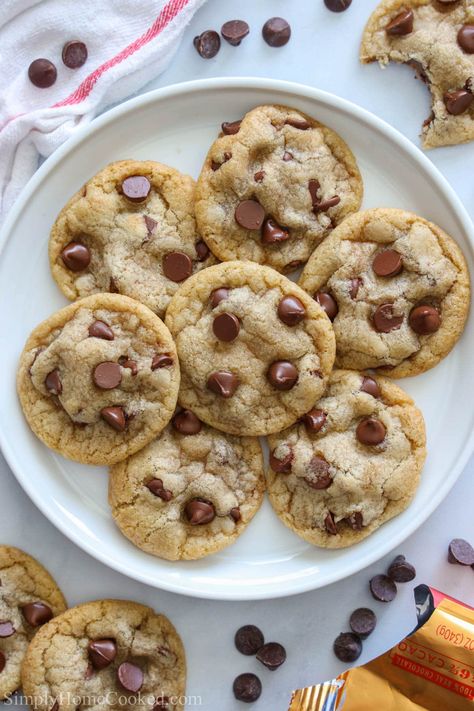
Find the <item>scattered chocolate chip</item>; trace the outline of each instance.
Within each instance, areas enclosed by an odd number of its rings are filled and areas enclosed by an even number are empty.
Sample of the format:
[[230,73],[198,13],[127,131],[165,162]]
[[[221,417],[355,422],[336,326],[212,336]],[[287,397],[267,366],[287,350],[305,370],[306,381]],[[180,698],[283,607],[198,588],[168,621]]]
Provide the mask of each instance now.
[[372,595],[375,599],[381,602],[391,602],[395,597],[397,593],[397,588],[395,583],[389,576],[380,574],[375,576],[371,579],[369,584]]
[[269,217],[270,218],[266,218],[263,224],[262,235],[262,242],[266,244],[272,244],[282,242],[288,240],[290,235],[288,229],[280,226],[274,219]]
[[215,510],[212,503],[198,498],[188,501],[185,507],[185,514],[188,521],[191,525],[203,525],[211,522],[215,517]]
[[145,485],[149,490],[152,494],[167,502],[171,500],[173,496],[171,491],[165,489],[162,480],[158,478],[154,478],[147,482]]
[[192,262],[189,256],[181,252],[170,252],[163,257],[162,264],[163,274],[169,279],[174,282],[181,282],[188,278],[192,273],[193,265],[192,267]]
[[271,671],[275,670],[285,662],[286,658],[286,650],[280,643],[270,642],[261,646],[256,655],[256,659],[266,666]]
[[58,396],[62,394],[62,383],[60,378],[59,369],[55,369],[46,376],[45,381],[45,386],[48,391],[52,394]]
[[311,124],[307,120],[303,118],[290,118],[285,119],[285,124],[290,126],[296,129],[305,131],[311,128]]
[[357,296],[359,289],[362,284],[363,283],[361,277],[357,277],[350,280],[349,291],[350,298],[354,300]]
[[167,367],[173,365],[173,361],[172,357],[167,354],[155,354],[152,359],[151,366],[151,370],[153,371],[160,368]]
[[236,523],[241,520],[241,515],[240,508],[238,507],[234,507],[230,510],[229,514],[234,521]]
[[331,485],[333,480],[329,473],[329,464],[322,456],[314,455],[311,459],[307,468],[308,476],[304,476],[305,480],[310,487],[317,490],[321,490],[329,488]]
[[333,514],[330,512],[328,512],[324,520],[324,522],[325,528],[327,533],[331,535],[337,535],[337,526],[335,522]]
[[465,112],[471,105],[474,100],[474,96],[469,90],[464,89],[457,90],[446,92],[443,97],[446,108],[449,114],[454,115],[459,115]]
[[357,660],[360,656],[362,652],[362,643],[360,638],[357,634],[351,633],[341,633],[335,640],[333,646],[334,653],[339,660],[345,663],[351,663]]
[[468,54],[474,54],[474,24],[464,24],[459,30],[457,34],[457,41],[462,50]]
[[376,330],[381,333],[387,333],[393,330],[399,329],[402,324],[404,319],[403,315],[398,316],[394,314],[394,307],[392,303],[386,303],[378,306],[373,315],[373,323]]
[[117,652],[117,647],[114,639],[106,638],[101,639],[91,640],[88,645],[88,657],[94,669],[101,670],[110,665],[115,659]]
[[431,305],[423,305],[415,306],[411,311],[409,317],[409,325],[418,335],[428,335],[437,331],[441,324],[440,314],[436,308]]
[[351,4],[352,0],[324,0],[326,7],[331,11],[337,13],[342,12],[349,8]]
[[377,253],[373,260],[372,265],[373,270],[377,276],[386,277],[392,277],[397,275],[403,270],[403,263],[401,255],[395,250],[391,249],[387,249]]
[[114,334],[110,326],[101,320],[97,320],[90,325],[88,331],[89,336],[98,338],[110,341],[114,341]]
[[21,608],[27,623],[33,627],[39,627],[53,618],[53,612],[49,606],[41,602],[37,601],[38,602],[32,602],[25,605]]
[[125,413],[122,407],[118,406],[113,406],[111,407],[105,407],[101,409],[100,413],[102,418],[115,430],[119,432],[123,432],[126,427],[126,418]]
[[267,379],[277,390],[286,391],[292,389],[297,382],[298,378],[298,370],[293,364],[287,361],[275,361],[269,368],[267,372]]
[[96,386],[104,390],[110,390],[115,388],[121,383],[122,377],[121,369],[119,364],[111,361],[107,361],[100,363],[94,368],[93,375],[93,379]]
[[288,162],[294,159],[292,158],[294,157],[292,153],[288,151],[285,151],[283,155],[282,159],[284,162]]
[[6,658],[4,652],[0,651],[0,673],[4,670],[6,663]]
[[121,356],[118,361],[121,367],[127,369],[131,370],[131,375],[133,376],[137,375],[138,371],[138,366],[136,362],[136,361],[129,359],[125,356]]
[[78,272],[87,268],[91,260],[91,256],[88,247],[81,243],[72,241],[64,247],[61,253],[61,258],[66,267],[73,272]]
[[213,30],[206,30],[194,38],[193,42],[194,46],[201,57],[205,59],[210,59],[215,57],[220,50],[221,42],[219,34]]
[[361,444],[369,446],[374,446],[380,444],[385,439],[386,433],[386,429],[383,423],[378,419],[370,417],[364,417],[358,424],[356,430],[356,437]]
[[416,569],[406,559],[404,555],[397,555],[390,565],[387,572],[388,576],[396,583],[404,583],[409,582],[416,577]]
[[264,644],[264,636],[260,629],[254,625],[245,625],[238,629],[234,638],[235,645],[238,651],[247,656],[255,655]]
[[227,371],[216,371],[211,373],[207,379],[207,388],[216,394],[224,398],[231,398],[240,384],[239,378],[234,373]]
[[387,24],[385,29],[387,34],[393,36],[403,36],[409,34],[413,31],[414,15],[412,10],[408,9],[403,11],[396,16]]
[[262,685],[260,680],[254,673],[243,673],[236,677],[233,683],[233,692],[236,699],[248,703],[254,702],[260,697],[262,690]]
[[344,519],[347,523],[353,530],[358,531],[362,530],[363,526],[363,513],[356,511]]
[[241,126],[242,120],[238,120],[233,122],[223,122],[221,125],[222,132],[226,135],[233,135],[237,134]]
[[338,314],[338,307],[337,303],[331,294],[324,292],[317,292],[314,296],[314,298],[317,302],[323,309],[332,322]]
[[124,179],[121,186],[122,194],[130,201],[134,203],[139,203],[143,202],[148,198],[151,188],[151,184],[149,180],[146,176],[134,175],[135,176],[130,176]]
[[11,621],[5,620],[7,621],[0,621],[0,638],[7,638],[13,635],[16,631]]
[[289,473],[291,470],[291,465],[293,458],[293,452],[290,450],[284,457],[283,459],[280,459],[275,456],[274,451],[269,453],[269,463],[272,470],[276,473]]
[[181,434],[186,435],[193,435],[200,432],[202,426],[201,422],[195,414],[190,409],[183,409],[174,416],[172,420],[173,427]]
[[377,622],[377,618],[374,612],[368,608],[358,608],[352,612],[349,620],[349,624],[353,632],[361,638],[363,639],[370,635],[374,631]]
[[280,47],[287,44],[291,35],[291,28],[289,24],[285,19],[278,17],[273,17],[266,21],[262,29],[262,34],[263,38],[268,45],[272,47]]
[[212,309],[216,308],[219,303],[229,297],[229,292],[230,290],[224,287],[216,289],[211,293],[210,300],[211,307]]
[[112,293],[119,293],[119,290],[115,281],[113,277],[111,277],[109,281],[109,287],[108,291],[109,291]]
[[265,218],[265,210],[257,200],[244,200],[238,204],[235,210],[235,221],[242,227],[249,230],[257,230],[261,228]]
[[305,318],[306,313],[306,309],[300,299],[291,295],[289,295],[282,298],[279,303],[277,310],[278,316],[282,322],[291,327],[295,326]]
[[240,330],[240,321],[234,314],[227,312],[222,312],[214,318],[212,327],[214,335],[220,340],[224,342],[233,342],[237,337]]
[[262,182],[266,174],[264,170],[259,170],[261,171],[257,171],[254,175],[254,181],[259,183]]
[[67,42],[63,47],[62,52],[62,60],[66,67],[73,69],[79,68],[85,64],[88,54],[87,48],[84,42],[76,40]]
[[340,202],[340,198],[337,194],[335,196],[322,200],[313,206],[313,210],[315,213],[320,212],[325,212],[331,208],[339,204]]
[[381,397],[381,392],[379,387],[377,383],[372,377],[364,376],[360,387],[360,391],[368,394],[372,396],[377,399]]
[[144,678],[143,671],[137,666],[129,662],[124,662],[117,668],[117,677],[119,682],[124,689],[132,693],[137,693],[142,687]]
[[195,244],[195,248],[198,261],[201,262],[205,261],[209,257],[210,251],[207,245],[204,241],[200,240]]
[[241,42],[249,33],[249,26],[247,22],[240,20],[232,20],[224,23],[221,29],[221,34],[226,41],[233,46],[238,46]]
[[155,231],[158,224],[157,221],[147,215],[144,215],[144,219],[147,230],[148,235],[152,235]]
[[463,539],[456,538],[451,541],[448,548],[448,562],[467,566],[474,565],[474,550],[470,543]]
[[312,202],[313,208],[319,204],[319,200],[318,193],[320,189],[320,184],[318,180],[314,179],[310,179],[308,183],[308,188]]
[[320,409],[314,408],[301,417],[302,421],[305,425],[308,431],[315,433],[319,432],[322,428],[326,422],[327,416],[325,412]]
[[48,88],[55,83],[57,76],[57,71],[55,65],[50,60],[43,58],[38,58],[29,65],[28,72],[28,76],[32,84],[38,88]]

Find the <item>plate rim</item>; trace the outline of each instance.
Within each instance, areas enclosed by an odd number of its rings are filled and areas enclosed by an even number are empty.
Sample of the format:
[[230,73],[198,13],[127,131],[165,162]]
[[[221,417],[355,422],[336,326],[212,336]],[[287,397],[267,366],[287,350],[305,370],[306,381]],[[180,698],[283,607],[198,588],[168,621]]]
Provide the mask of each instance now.
[[[63,158],[92,134],[125,115],[151,103],[168,99],[178,95],[210,90],[228,89],[276,91],[320,102],[351,115],[395,144],[421,166],[437,188],[444,194],[452,206],[468,240],[471,251],[474,255],[474,226],[465,207],[449,182],[423,152],[398,130],[371,112],[348,100],[331,93],[297,82],[259,77],[216,77],[177,83],[138,95],[108,110],[81,127],[46,159],[23,188],[0,229],[0,260],[22,209],[45,178],[53,171]],[[312,576],[296,578],[281,583],[279,589],[265,589],[249,590],[244,586],[235,592],[230,588],[218,591],[202,582],[195,582],[192,590],[181,582],[170,580],[158,581],[139,571],[129,572],[125,562],[110,559],[108,555],[81,537],[79,530],[68,528],[54,509],[48,508],[49,501],[45,500],[16,460],[14,447],[8,440],[0,420],[0,448],[16,479],[34,504],[57,529],[76,545],[98,561],[128,577],[156,588],[192,597],[231,601],[274,599],[299,594],[332,584],[362,570],[383,557],[414,533],[429,517],[445,498],[461,474],[474,449],[474,430],[470,434],[449,476],[426,503],[425,507],[395,536],[384,545],[357,558],[340,573],[336,571],[330,573],[324,581],[320,582]]]

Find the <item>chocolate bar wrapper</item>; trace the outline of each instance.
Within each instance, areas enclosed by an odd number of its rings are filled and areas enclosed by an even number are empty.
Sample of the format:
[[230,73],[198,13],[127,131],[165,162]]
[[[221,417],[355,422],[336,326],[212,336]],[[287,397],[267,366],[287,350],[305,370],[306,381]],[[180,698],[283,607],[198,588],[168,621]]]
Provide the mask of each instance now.
[[414,590],[418,624],[414,632],[400,642],[389,651],[363,666],[350,669],[333,680],[293,692],[289,711],[394,711],[474,711],[474,609],[426,585],[419,585]]

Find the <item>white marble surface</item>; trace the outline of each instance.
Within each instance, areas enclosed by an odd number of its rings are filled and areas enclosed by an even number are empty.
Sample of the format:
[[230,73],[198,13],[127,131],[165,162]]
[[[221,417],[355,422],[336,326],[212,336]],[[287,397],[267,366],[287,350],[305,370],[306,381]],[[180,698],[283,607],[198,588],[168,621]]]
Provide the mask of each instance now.
[[[334,637],[347,626],[347,614],[358,605],[372,605],[380,619],[378,629],[365,643],[361,663],[385,651],[412,628],[415,620],[411,584],[401,586],[397,600],[388,606],[371,600],[366,583],[373,573],[383,571],[392,556],[343,582],[304,595],[265,602],[223,603],[187,598],[156,590],[124,577],[93,560],[62,536],[34,507],[15,480],[4,461],[0,459],[1,541],[22,547],[45,563],[63,588],[70,604],[96,598],[112,596],[147,602],[170,616],[182,635],[188,654],[188,694],[201,696],[200,708],[210,711],[226,711],[245,707],[234,700],[231,690],[233,678],[243,671],[257,671],[263,682],[263,695],[252,708],[284,711],[292,688],[331,678],[343,669],[330,650]],[[258,75],[298,81],[331,91],[355,102],[384,118],[418,144],[418,130],[430,110],[427,91],[408,68],[391,67],[382,72],[377,66],[360,67],[357,60],[358,44],[363,25],[377,0],[354,0],[350,9],[341,15],[329,13],[321,0],[209,0],[191,23],[170,69],[147,89],[196,78],[231,75]],[[446,563],[446,544],[455,536],[474,540],[474,497],[473,492],[474,460],[472,460],[445,501],[401,550],[418,568],[418,582],[426,582],[474,606],[474,576],[472,570]],[[284,666],[272,674],[255,661],[237,654],[232,641],[236,627],[251,622],[261,626],[268,641],[279,640],[287,647],[288,659]],[[474,219],[474,183],[472,179],[473,145],[435,150],[428,155],[457,191]],[[238,49],[225,44],[216,58],[206,62],[199,57],[192,46],[192,37],[207,28],[218,28],[226,19],[245,18],[251,26],[251,33]],[[293,28],[292,40],[285,48],[271,49],[262,42],[259,29],[265,20],[274,15],[286,16]],[[462,406],[471,407],[470,392]]]

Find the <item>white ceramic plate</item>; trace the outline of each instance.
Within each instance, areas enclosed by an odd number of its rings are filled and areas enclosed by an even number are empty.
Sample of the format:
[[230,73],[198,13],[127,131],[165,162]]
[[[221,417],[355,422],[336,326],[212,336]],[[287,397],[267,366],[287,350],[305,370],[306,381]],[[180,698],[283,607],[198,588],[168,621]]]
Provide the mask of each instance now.
[[129,576],[158,587],[190,595],[221,599],[253,599],[283,596],[323,586],[362,569],[397,546],[422,523],[449,492],[473,448],[474,410],[462,405],[473,390],[474,360],[468,346],[473,340],[473,324],[470,318],[465,334],[453,353],[431,372],[402,382],[424,412],[427,423],[429,454],[418,493],[410,508],[354,548],[327,552],[310,546],[286,529],[275,516],[267,502],[237,543],[222,552],[200,561],[172,563],[154,558],[133,547],[114,526],[107,504],[107,470],[79,465],[50,452],[32,435],[23,418],[15,392],[15,374],[18,356],[31,329],[66,302],[50,276],[47,253],[48,233],[60,208],[82,183],[110,161],[127,158],[160,160],[196,176],[222,121],[236,119],[253,106],[274,101],[300,108],[339,132],[354,152],[363,175],[365,188],[364,207],[395,206],[413,210],[439,224],[458,240],[472,268],[474,236],[471,221],[451,188],[424,155],[399,133],[371,114],[339,98],[305,86],[264,79],[219,79],[187,83],[155,91],[130,101],[100,117],[60,148],[40,169],[26,187],[3,228],[0,267],[0,322],[2,369],[0,404],[0,441],[7,459],[21,485],[44,514],[68,537],[97,559]]

